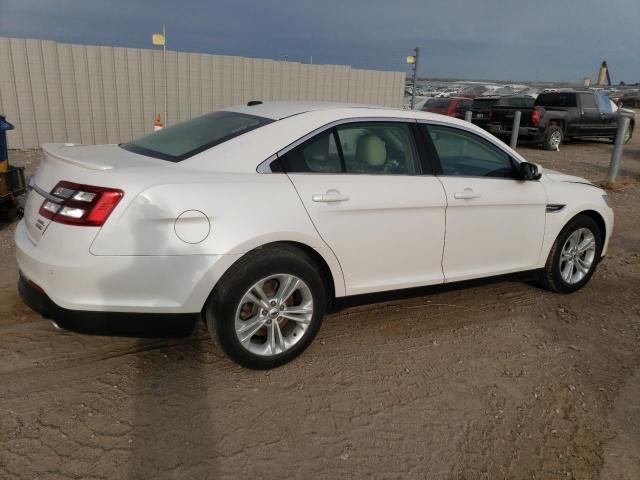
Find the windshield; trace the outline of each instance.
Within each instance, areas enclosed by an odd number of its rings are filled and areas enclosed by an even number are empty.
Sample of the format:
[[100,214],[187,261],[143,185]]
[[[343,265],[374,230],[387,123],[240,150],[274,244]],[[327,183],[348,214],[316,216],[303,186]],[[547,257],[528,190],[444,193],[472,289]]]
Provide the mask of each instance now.
[[121,148],[136,153],[173,162],[179,162],[216,145],[272,122],[273,120],[257,116],[225,111],[218,111],[180,123],[152,133],[127,143],[121,144]]

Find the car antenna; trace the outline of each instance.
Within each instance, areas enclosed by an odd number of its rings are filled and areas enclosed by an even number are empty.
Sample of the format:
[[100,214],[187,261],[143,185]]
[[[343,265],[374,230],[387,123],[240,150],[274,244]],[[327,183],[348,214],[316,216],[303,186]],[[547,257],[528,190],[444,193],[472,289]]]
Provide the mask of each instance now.
[[247,103],[247,106],[253,106],[262,104],[263,102],[259,100],[252,100]]

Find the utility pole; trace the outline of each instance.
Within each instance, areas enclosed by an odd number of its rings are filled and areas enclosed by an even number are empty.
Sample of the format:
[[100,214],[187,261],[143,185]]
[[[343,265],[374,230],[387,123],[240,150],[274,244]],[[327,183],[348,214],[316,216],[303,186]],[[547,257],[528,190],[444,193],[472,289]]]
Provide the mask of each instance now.
[[165,126],[168,126],[168,90],[167,73],[166,50],[166,31],[165,24],[163,24],[162,34],[165,39],[163,43],[163,58],[164,80],[164,122]]
[[407,56],[407,63],[412,64],[413,66],[412,94],[411,97],[411,109],[413,110],[415,106],[415,98],[417,82],[417,77],[419,57],[419,47],[414,48],[414,55]]
[[166,29],[164,23],[162,29],[162,34],[154,33],[152,36],[152,44],[156,46],[162,46],[163,50],[164,90],[164,126],[167,126],[168,122],[168,92],[167,73],[166,50]]

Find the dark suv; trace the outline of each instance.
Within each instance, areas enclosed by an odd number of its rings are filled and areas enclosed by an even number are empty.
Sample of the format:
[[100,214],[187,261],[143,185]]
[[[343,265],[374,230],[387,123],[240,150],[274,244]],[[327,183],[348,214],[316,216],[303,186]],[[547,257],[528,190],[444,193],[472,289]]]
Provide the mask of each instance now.
[[445,115],[463,119],[466,111],[470,109],[472,104],[473,100],[469,98],[459,97],[452,97],[448,98],[436,98],[431,101],[428,101],[423,108],[423,111]]
[[490,119],[492,108],[496,106],[515,107],[520,107],[529,108],[533,106],[535,100],[532,96],[518,95],[511,95],[507,96],[490,96],[475,98],[471,107],[472,115],[472,122],[484,129],[486,129]]

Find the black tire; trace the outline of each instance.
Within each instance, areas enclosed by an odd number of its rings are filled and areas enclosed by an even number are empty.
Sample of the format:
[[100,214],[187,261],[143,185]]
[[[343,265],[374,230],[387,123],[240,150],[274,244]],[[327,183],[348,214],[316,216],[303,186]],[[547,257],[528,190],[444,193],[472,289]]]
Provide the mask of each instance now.
[[[548,150],[556,150],[561,145],[564,138],[564,134],[562,128],[556,125],[550,125],[545,131],[545,132],[542,144],[543,149]],[[556,137],[559,136],[559,142],[556,147]]]
[[[633,130],[634,126],[630,123],[629,127],[625,133],[625,135],[623,139],[623,144],[626,144],[625,145],[629,143],[631,139],[633,134]],[[611,143],[615,145],[617,135],[617,134],[610,138]]]
[[633,135],[633,133],[634,125],[630,123],[624,138],[623,139],[623,144],[628,144],[631,139]]
[[[319,331],[327,306],[327,289],[314,260],[301,250],[293,246],[285,244],[275,244],[272,246],[256,249],[240,259],[224,274],[205,305],[204,319],[213,341],[230,358],[242,366],[253,369],[268,369],[280,366],[299,356],[311,343]],[[293,275],[303,281],[309,288],[313,301],[313,313],[307,329],[299,340],[286,351],[272,355],[260,355],[250,351],[242,345],[236,333],[235,326],[236,312],[245,293],[257,282],[267,277],[279,274]]]
[[[596,222],[591,217],[581,214],[570,220],[560,233],[557,238],[552,247],[542,273],[541,286],[545,289],[559,293],[571,293],[578,290],[586,285],[591,278],[595,270],[600,259],[603,243],[603,233]],[[592,232],[596,242],[594,259],[589,270],[585,275],[583,279],[575,283],[568,283],[562,277],[560,267],[560,257],[562,249],[570,235],[577,230],[582,228],[586,228]]]

